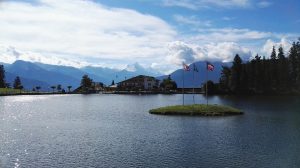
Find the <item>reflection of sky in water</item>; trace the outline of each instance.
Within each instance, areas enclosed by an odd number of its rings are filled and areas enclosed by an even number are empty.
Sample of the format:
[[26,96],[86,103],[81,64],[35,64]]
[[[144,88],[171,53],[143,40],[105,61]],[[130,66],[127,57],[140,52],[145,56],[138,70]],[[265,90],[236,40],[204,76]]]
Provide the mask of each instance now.
[[[147,95],[143,96],[131,95],[43,95],[39,96],[22,96],[0,97],[0,138],[0,168],[5,167],[123,167],[161,167],[299,167],[300,163],[299,156],[300,146],[299,142],[300,136],[300,115],[299,98],[289,97],[285,98],[253,97],[219,96],[209,96],[209,104],[219,104],[232,105],[245,111],[245,115],[229,117],[201,117],[179,116],[158,116],[149,114],[147,110],[157,107],[182,103],[182,95]],[[196,102],[207,103],[204,95],[195,95]],[[185,95],[186,104],[193,103],[192,95]]]
[[60,97],[67,96],[65,95],[25,95],[23,96],[8,96],[0,97],[0,120],[7,121],[17,120],[19,119],[23,120],[30,119],[33,115],[43,111],[43,110],[47,106],[38,106],[38,104],[44,103],[52,99],[56,99]]
[[[31,102],[43,100],[47,99],[51,99],[52,98],[64,96],[65,95],[54,95],[50,96],[44,95],[26,95],[22,96],[10,96],[4,97],[2,98],[4,102],[4,103],[8,103],[9,101],[9,103],[20,102]],[[1,102],[1,97],[0,99],[0,104]]]

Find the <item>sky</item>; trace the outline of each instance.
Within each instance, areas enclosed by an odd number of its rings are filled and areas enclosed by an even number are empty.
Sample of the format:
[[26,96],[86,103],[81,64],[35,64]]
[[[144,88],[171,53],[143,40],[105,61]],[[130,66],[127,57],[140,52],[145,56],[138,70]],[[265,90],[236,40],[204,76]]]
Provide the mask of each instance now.
[[295,0],[175,0],[38,0],[0,0],[0,62],[9,63],[19,59],[35,62],[80,67],[90,65],[122,69],[128,64],[138,63],[145,67],[150,67],[166,74],[180,67],[183,61],[188,64],[202,60],[230,62],[237,53],[246,61],[250,59],[257,54],[269,57],[272,47],[282,45],[287,54],[292,42],[300,38],[300,1]]

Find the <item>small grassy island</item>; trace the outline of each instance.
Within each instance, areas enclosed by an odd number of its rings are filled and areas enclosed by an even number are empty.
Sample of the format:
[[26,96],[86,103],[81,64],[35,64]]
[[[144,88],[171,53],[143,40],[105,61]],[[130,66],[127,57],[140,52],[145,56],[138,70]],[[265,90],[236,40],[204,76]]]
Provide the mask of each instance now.
[[148,112],[151,114],[170,115],[187,115],[214,116],[223,116],[236,115],[240,115],[244,113],[240,110],[232,107],[220,105],[208,105],[208,106],[205,104],[197,104],[195,105],[180,105],[163,107],[155,109],[152,109]]

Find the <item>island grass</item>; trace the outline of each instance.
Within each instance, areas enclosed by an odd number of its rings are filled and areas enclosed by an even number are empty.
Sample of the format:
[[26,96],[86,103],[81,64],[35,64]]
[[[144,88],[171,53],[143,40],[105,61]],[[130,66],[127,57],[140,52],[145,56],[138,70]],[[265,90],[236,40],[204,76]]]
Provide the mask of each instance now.
[[218,116],[235,115],[239,115],[244,113],[240,110],[229,106],[219,105],[208,105],[208,106],[205,104],[196,104],[194,105],[179,105],[163,107],[155,109],[152,109],[148,112],[151,114],[173,115],[194,115],[213,116]]

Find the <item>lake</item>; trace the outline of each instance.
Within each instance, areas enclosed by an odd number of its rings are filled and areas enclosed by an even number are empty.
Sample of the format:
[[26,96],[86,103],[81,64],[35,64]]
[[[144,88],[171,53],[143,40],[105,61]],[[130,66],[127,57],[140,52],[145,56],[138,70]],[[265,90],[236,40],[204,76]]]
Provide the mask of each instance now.
[[[230,105],[241,109],[246,113],[240,116],[220,117],[162,116],[149,114],[148,109],[169,105],[182,104],[182,95],[119,95],[99,94],[97,95],[51,95],[29,96],[14,96],[0,97],[0,168],[23,167],[64,167],[68,168],[91,167],[205,167],[282,167],[295,168],[300,166],[300,98],[291,96],[287,97],[281,96],[246,96],[242,97],[230,96],[209,96],[209,102],[213,104],[221,104]],[[205,103],[205,97],[199,94],[195,97],[197,103]],[[185,95],[187,105],[193,103],[192,95]]]

